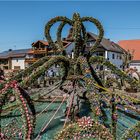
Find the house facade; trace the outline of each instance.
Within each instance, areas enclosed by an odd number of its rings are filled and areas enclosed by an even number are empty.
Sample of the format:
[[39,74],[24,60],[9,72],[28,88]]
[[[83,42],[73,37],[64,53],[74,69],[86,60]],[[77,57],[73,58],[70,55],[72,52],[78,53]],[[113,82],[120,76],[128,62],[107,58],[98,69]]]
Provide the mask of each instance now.
[[11,66],[12,64],[11,69],[17,70],[21,69],[25,69],[25,58],[23,57],[19,57],[15,58],[11,58],[13,59],[10,61],[12,61]]
[[[108,39],[104,38],[103,38],[98,48],[96,49],[94,54],[92,54],[98,56],[102,56],[104,57],[119,68],[122,69],[123,67],[122,68],[123,62],[123,55],[125,50],[119,46],[119,45],[112,41]],[[91,46],[89,47],[93,46],[97,38],[97,35],[94,34],[90,32],[87,33],[88,37],[89,42],[88,40],[88,42],[92,45],[88,45],[87,43],[87,46]]]
[[48,51],[50,51],[50,49],[47,41],[41,40],[37,40],[39,41],[34,42],[31,44],[32,46],[31,50],[29,51],[25,58],[25,64],[26,66],[24,67],[28,67],[38,60],[42,57],[45,57],[43,56],[48,55]]
[[[119,68],[122,69],[123,67],[123,60],[124,62],[122,55],[123,57],[124,52],[127,52],[117,44],[112,41],[108,40],[110,39],[103,38],[99,46],[95,51],[94,56],[102,56],[104,57]],[[94,34],[90,32],[87,33],[88,38],[87,45],[86,43],[85,54],[86,52],[87,54],[90,49],[94,44],[97,38],[97,35]],[[74,49],[74,42],[71,41],[67,47],[66,46],[66,50],[67,54],[72,56],[72,53]],[[70,39],[68,38],[72,35],[68,35],[68,37],[64,39],[67,41],[70,41]]]
[[42,40],[38,40],[38,41],[32,43],[32,48],[28,49],[13,50],[5,51],[1,53],[0,54],[0,66],[2,69],[6,69],[8,70],[10,69],[15,70],[24,69],[28,67],[38,60],[42,57],[43,57],[49,53],[49,54],[52,52],[49,52],[50,50],[49,46],[47,41]]
[[[3,69],[10,69],[15,70],[24,69],[28,67],[41,58],[47,55],[48,56],[54,55],[54,53],[52,49],[49,45],[47,41],[42,40],[38,40],[38,41],[32,43],[32,48],[28,49],[12,50],[7,51],[0,53],[0,67]],[[123,55],[125,50],[122,48],[117,44],[109,40],[110,39],[103,38],[99,46],[95,51],[94,56],[102,56],[104,57],[119,68],[122,69],[123,62],[122,55]],[[73,51],[75,46],[75,44],[70,38],[71,36],[69,32],[69,35],[63,40],[63,44],[66,50],[68,57],[74,57]],[[98,36],[90,32],[87,33],[88,38],[87,45],[86,43],[85,53],[88,53],[89,49],[93,46]],[[59,53],[59,50],[57,50],[57,53]]]
[[129,65],[130,68],[137,69],[138,72],[140,72],[140,60],[132,60],[130,64]]
[[[41,58],[47,55],[47,56],[51,56],[54,55],[54,51],[50,48],[47,41],[42,40],[38,40],[38,41],[32,43],[32,48],[28,49],[12,50],[5,51],[1,53],[0,54],[0,67],[5,70],[15,70],[24,69],[30,66],[35,62],[39,60]],[[63,40],[63,45],[66,46],[69,44],[68,42],[64,41]],[[59,53],[59,50],[57,50],[57,53]]]
[[129,50],[132,54],[132,59],[129,64],[129,67],[135,69],[137,69],[138,72],[140,72],[140,40],[122,40],[117,43],[123,48],[128,51]]
[[25,69],[25,58],[28,53],[30,50],[31,49],[25,49],[15,50],[11,50],[10,48],[10,50],[2,52],[1,54],[0,52],[0,67],[5,70],[10,70],[10,69],[14,70]]

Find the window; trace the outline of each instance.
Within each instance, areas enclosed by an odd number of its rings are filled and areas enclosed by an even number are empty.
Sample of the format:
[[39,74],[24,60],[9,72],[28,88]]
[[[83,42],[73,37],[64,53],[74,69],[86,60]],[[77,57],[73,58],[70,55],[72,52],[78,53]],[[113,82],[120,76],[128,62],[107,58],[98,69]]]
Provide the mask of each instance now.
[[120,59],[122,59],[122,56],[120,54]]
[[8,66],[4,66],[3,68],[7,70],[8,68]]
[[93,46],[94,44],[93,40],[91,43],[90,41],[90,46]]
[[136,63],[130,63],[130,66],[140,66],[140,64]]
[[14,66],[15,71],[16,70],[20,70],[20,66]]
[[98,52],[97,51],[96,56],[104,56],[104,53],[102,52]]
[[101,52],[99,52],[98,56],[103,56],[105,55]]
[[94,45],[94,42],[93,41],[89,41],[88,43],[87,41],[87,47],[90,47]]
[[5,65],[9,63],[8,62],[7,60],[1,60],[0,63],[0,65],[3,64]]
[[115,59],[115,54],[112,54],[112,59]]

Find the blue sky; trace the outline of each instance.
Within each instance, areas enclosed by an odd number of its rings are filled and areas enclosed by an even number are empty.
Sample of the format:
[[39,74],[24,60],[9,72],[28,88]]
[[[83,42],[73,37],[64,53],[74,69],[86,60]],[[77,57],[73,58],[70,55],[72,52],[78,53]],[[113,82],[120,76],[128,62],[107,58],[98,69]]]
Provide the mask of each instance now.
[[[117,42],[118,40],[135,39],[140,39],[140,2],[138,1],[133,2],[127,1],[122,2],[120,1],[116,2],[110,1],[73,1],[55,1],[29,1],[31,2],[25,1],[6,1],[4,2],[0,1],[0,52],[11,48],[12,49],[28,48],[31,47],[31,43],[37,40],[44,39],[44,29],[45,25],[49,19],[58,15],[66,16],[71,19],[73,12],[79,12],[83,16],[92,16],[96,18],[101,21],[101,22],[104,27],[105,33],[105,38],[109,38],[113,41]],[[92,31],[96,33],[95,27],[91,24],[86,24],[88,31]],[[55,26],[52,31],[53,38],[55,38]],[[67,33],[64,31],[64,35]],[[67,28],[64,29],[67,30]]]

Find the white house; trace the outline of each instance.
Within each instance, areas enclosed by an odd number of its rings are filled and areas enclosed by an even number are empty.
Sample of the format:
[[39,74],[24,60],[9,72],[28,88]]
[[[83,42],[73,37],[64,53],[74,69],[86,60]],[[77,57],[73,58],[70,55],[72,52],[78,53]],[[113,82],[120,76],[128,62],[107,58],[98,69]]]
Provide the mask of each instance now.
[[137,69],[138,72],[140,72],[140,60],[132,60],[129,65],[130,68]]
[[[127,52],[117,44],[112,41],[108,40],[110,39],[103,38],[98,48],[96,49],[94,54],[92,55],[98,56],[102,56],[104,57],[119,68],[122,69],[123,61],[122,56],[124,52],[124,51]],[[87,33],[88,39],[85,51],[85,53],[88,53],[89,49],[93,46],[97,38],[97,35],[94,34],[90,32]],[[66,51],[69,55],[72,55],[72,51],[73,51],[75,44],[74,46],[74,42],[71,42],[71,44],[70,42],[68,46],[67,44]],[[71,39],[67,38],[64,40],[68,41]],[[68,37],[70,36],[69,34]]]
[[0,54],[0,67],[3,69],[10,69],[14,70],[25,69],[25,59],[27,54],[28,56],[28,52],[31,50],[29,49],[22,49],[18,50],[11,50],[5,51],[1,53]]
[[12,58],[11,62],[12,64],[12,69],[25,69],[25,57],[19,57],[17,58]]

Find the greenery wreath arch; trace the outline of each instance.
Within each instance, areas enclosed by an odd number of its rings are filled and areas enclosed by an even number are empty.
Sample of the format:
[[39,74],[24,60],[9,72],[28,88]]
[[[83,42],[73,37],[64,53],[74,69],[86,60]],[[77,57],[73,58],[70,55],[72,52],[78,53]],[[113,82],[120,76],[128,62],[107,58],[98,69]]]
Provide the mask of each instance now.
[[[113,130],[111,135],[109,132],[105,133],[105,139],[109,137],[110,135],[110,140],[115,137],[116,133],[116,122],[117,118],[116,111],[116,102],[118,96],[121,96],[124,101],[126,97],[128,104],[129,102],[128,101],[139,103],[139,100],[135,98],[133,99],[126,95],[110,93],[103,85],[102,82],[94,70],[91,66],[93,63],[97,62],[109,67],[114,73],[119,75],[120,76],[122,75],[131,85],[135,84],[137,87],[139,83],[138,83],[134,80],[126,75],[123,71],[121,71],[118,69],[113,65],[103,58],[97,57],[92,57],[92,55],[95,50],[101,42],[104,34],[104,32],[103,28],[101,24],[97,19],[90,17],[86,17],[80,18],[80,16],[78,13],[74,13],[72,21],[66,17],[62,17],[62,16],[54,18],[48,22],[46,26],[45,27],[45,35],[48,41],[50,46],[56,51],[56,49],[61,49],[59,50],[64,51],[64,49],[61,43],[61,35],[63,27],[67,24],[71,25],[73,27],[72,38],[75,41],[74,59],[72,60],[62,55],[55,56],[51,58],[49,57],[44,57],[34,64],[31,67],[20,73],[16,76],[14,78],[19,82],[20,82],[21,87],[25,87],[32,84],[35,80],[37,78],[54,64],[56,63],[60,63],[63,69],[63,75],[62,79],[61,84],[65,81],[69,74],[70,73],[68,73],[71,67],[77,67],[74,71],[75,76],[78,76],[79,73],[77,71],[81,71],[84,80],[86,84],[86,88],[90,91],[90,89],[95,87],[95,81],[97,82],[96,87],[98,87],[100,93],[102,94],[104,89],[105,90],[107,95],[109,95],[109,101],[111,98],[110,105],[111,103],[112,114],[111,112],[112,126]],[[87,57],[84,56],[83,52],[85,48],[84,47],[84,46],[86,42],[86,30],[83,23],[83,22],[88,21],[89,21],[96,25],[96,26],[99,31],[99,35],[93,47],[91,48]],[[57,37],[58,45],[54,43],[50,35],[50,30],[53,25],[58,21],[60,22],[60,26],[58,28]],[[98,122],[94,122],[89,119],[90,123],[94,123],[92,130],[92,131],[96,128],[102,128],[106,130],[106,128],[101,126]],[[77,131],[83,132],[83,128],[80,127],[78,123],[73,123],[72,128]],[[24,133],[30,140],[31,132],[32,128],[28,128],[30,123],[25,123],[26,127],[29,131]],[[17,84],[14,84],[16,89],[16,96],[18,97],[20,96],[21,100],[25,102],[24,100],[25,100],[19,92],[19,87],[18,89]],[[71,126],[70,129],[63,129],[62,132],[64,134],[69,137],[71,129]],[[93,100],[97,99],[97,101],[99,101],[98,97],[96,98],[94,95],[98,95],[96,93],[92,95],[94,96]],[[31,72],[35,69],[36,69],[35,72]],[[27,106],[26,102],[25,104],[25,108]],[[98,106],[97,111],[99,111],[99,107]],[[22,82],[21,83],[23,77],[24,81]],[[22,109],[28,110],[23,107]],[[10,83],[13,79],[13,77],[10,81]],[[75,134],[74,130],[72,134]],[[27,114],[24,116],[27,117]],[[102,91],[100,90],[103,89]],[[76,130],[75,128],[76,125]]]
[[[32,139],[34,129],[35,121],[36,117],[35,119],[35,109],[29,97],[28,100],[25,96],[27,95],[24,93],[22,93],[21,89],[18,85],[16,81],[12,81],[12,82],[8,84],[8,82],[5,86],[0,92],[1,93],[0,97],[1,95],[1,103],[0,110],[0,114],[1,116],[3,109],[4,104],[5,106],[7,96],[12,93],[15,97],[16,103],[20,105],[18,106],[23,106],[21,107],[20,107],[22,118],[23,124],[20,129],[22,130],[23,128],[23,133],[21,133],[21,134],[25,140],[27,139],[28,140]],[[1,129],[1,130],[1,138],[4,130],[5,131],[6,130]],[[7,134],[7,136],[6,137],[6,133],[3,135],[8,139],[9,139]],[[18,131],[14,132],[15,134],[20,130],[16,130]],[[31,112],[30,114],[29,112],[29,108]],[[11,133],[11,135],[10,138],[12,135]],[[10,111],[12,111],[11,109]],[[8,108],[8,105],[7,106]]]

